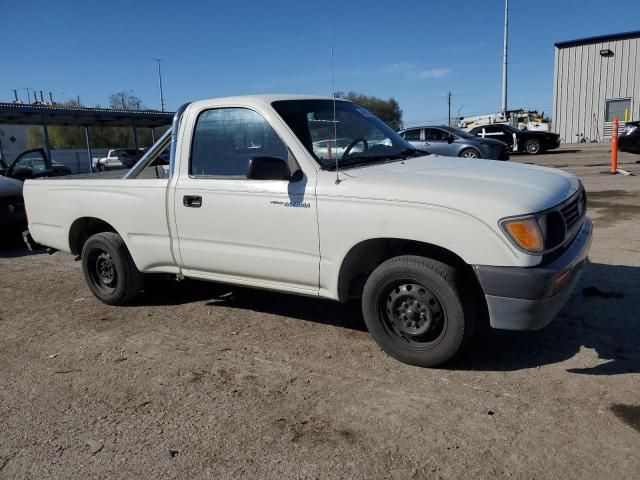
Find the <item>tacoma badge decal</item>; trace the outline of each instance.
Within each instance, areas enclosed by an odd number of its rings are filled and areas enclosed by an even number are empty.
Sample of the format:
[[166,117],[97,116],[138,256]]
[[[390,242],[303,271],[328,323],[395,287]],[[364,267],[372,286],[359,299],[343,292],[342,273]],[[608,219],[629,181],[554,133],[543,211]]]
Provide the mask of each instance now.
[[285,207],[302,208],[310,208],[310,203],[308,202],[304,202],[278,201],[273,201],[269,202],[273,205],[280,205]]

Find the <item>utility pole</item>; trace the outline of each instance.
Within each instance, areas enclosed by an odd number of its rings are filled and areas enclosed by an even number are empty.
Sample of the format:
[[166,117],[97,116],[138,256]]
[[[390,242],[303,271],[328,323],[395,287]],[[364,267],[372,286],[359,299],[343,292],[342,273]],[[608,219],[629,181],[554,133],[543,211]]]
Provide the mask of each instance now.
[[508,7],[509,1],[505,0],[504,27],[504,46],[503,61],[502,84],[502,113],[506,112],[507,108],[507,79],[508,57]]
[[448,97],[448,125],[446,126],[451,126],[451,100],[452,94],[449,90],[447,97]]
[[161,111],[164,112],[165,110],[165,103],[163,93],[163,88],[161,70],[161,63],[163,60],[158,58],[154,58],[154,59],[157,63],[158,71],[158,79],[159,81],[160,95]]

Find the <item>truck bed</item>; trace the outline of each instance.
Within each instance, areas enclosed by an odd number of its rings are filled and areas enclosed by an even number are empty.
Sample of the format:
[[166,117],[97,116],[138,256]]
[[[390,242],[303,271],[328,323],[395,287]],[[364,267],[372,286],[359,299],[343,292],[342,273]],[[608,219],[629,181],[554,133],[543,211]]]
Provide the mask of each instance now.
[[146,272],[162,271],[177,272],[171,249],[171,243],[167,219],[167,200],[166,195],[168,179],[121,179],[122,171],[87,175],[79,175],[26,181],[23,192],[27,209],[30,233],[35,241],[56,249],[77,254],[74,243],[75,231],[82,223],[98,219],[106,223],[123,238],[139,270]]

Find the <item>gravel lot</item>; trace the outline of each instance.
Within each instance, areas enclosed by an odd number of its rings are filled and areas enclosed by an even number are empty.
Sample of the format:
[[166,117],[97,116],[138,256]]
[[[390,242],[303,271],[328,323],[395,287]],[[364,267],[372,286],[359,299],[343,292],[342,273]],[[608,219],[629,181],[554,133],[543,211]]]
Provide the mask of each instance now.
[[[0,253],[0,478],[250,478],[261,479],[280,478],[506,478],[619,479],[640,477],[640,176],[601,175],[608,161],[607,145],[569,145],[552,154],[512,159],[563,168],[579,175],[587,188],[595,232],[589,268],[568,306],[546,330],[530,333],[487,332],[480,335],[463,358],[442,369],[420,369],[402,364],[384,355],[367,335],[357,304],[346,305],[212,284],[189,282],[159,284],[132,307],[111,308],[96,301],[85,286],[79,264],[68,254],[30,254],[6,239]],[[640,173],[639,156],[621,155],[621,167]]]

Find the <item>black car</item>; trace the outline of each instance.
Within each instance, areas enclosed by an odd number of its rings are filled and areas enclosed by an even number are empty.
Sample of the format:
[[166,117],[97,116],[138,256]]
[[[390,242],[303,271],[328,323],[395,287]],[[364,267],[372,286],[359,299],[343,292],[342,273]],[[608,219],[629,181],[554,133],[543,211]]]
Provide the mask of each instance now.
[[15,179],[21,181],[37,178],[69,175],[73,173],[69,168],[59,163],[49,159],[44,149],[32,149],[22,153],[6,168],[0,168],[0,175]]
[[26,216],[24,206],[24,201],[22,195],[22,182],[15,179],[0,176],[0,238],[6,233],[22,230],[26,225]]
[[560,135],[552,132],[538,131],[520,130],[508,124],[491,124],[477,127],[470,130],[471,134],[485,138],[489,138],[499,140],[509,145],[513,152],[525,152],[529,154],[534,155],[560,146]]
[[618,140],[618,150],[629,153],[640,154],[640,121],[633,122],[628,122],[619,135]]
[[23,180],[36,178],[69,175],[73,172],[67,167],[48,158],[44,149],[32,149],[22,153],[12,162],[8,165],[0,158],[0,233],[20,230],[26,226],[26,215],[22,193]]

